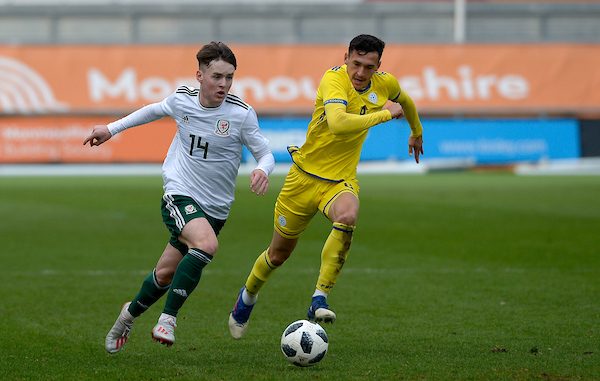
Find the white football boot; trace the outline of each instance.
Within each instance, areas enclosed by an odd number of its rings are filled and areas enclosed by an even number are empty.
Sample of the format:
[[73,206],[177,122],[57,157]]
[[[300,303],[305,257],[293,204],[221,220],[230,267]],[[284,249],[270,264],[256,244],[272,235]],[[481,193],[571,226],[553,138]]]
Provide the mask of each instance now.
[[127,341],[133,324],[134,318],[129,312],[128,309],[130,302],[124,304],[117,319],[107,335],[105,341],[105,348],[107,352],[113,354],[119,352],[123,347]]
[[152,338],[156,341],[167,346],[173,345],[175,341],[174,331],[176,327],[176,317],[166,314],[162,313],[157,323],[152,331]]

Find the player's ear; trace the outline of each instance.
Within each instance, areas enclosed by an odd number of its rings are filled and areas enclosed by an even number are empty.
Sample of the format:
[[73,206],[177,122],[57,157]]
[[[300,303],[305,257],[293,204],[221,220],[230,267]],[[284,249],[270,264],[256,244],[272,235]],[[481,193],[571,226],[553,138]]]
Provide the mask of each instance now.
[[348,64],[348,55],[347,51],[344,55],[344,63],[347,64]]
[[196,78],[199,83],[202,83],[202,78],[203,74],[201,70],[198,70],[196,73]]

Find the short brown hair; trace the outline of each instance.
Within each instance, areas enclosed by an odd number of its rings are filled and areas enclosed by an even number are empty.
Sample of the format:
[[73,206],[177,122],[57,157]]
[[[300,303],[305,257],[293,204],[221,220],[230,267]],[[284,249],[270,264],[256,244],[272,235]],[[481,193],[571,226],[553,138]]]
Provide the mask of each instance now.
[[209,66],[212,61],[217,60],[222,60],[234,66],[234,68],[237,68],[237,63],[236,58],[234,54],[230,48],[225,44],[221,42],[212,41],[208,44],[204,45],[198,52],[196,56],[199,66],[206,65],[204,66]]

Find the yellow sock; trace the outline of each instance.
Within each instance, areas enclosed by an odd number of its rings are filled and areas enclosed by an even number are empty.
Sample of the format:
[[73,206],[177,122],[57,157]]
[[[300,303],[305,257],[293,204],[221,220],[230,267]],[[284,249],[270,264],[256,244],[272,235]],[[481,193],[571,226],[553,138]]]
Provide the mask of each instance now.
[[332,230],[324,245],[321,256],[321,264],[319,277],[317,282],[316,289],[324,292],[328,294],[335,284],[338,276],[344,264],[347,257],[352,239],[352,234],[355,227],[339,223],[334,223]]
[[268,257],[267,250],[260,254],[256,260],[250,273],[245,284],[246,290],[250,293],[256,295],[271,274],[278,266],[274,266],[270,261]]

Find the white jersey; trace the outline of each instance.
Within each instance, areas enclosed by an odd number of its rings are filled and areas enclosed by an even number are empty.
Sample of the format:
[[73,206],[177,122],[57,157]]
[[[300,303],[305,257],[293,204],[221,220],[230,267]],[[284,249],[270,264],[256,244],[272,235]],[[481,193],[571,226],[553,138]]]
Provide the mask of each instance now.
[[220,219],[227,219],[234,197],[236,179],[242,156],[242,145],[246,145],[256,159],[270,153],[267,140],[260,132],[255,111],[238,97],[228,94],[224,102],[218,107],[206,108],[201,105],[199,99],[199,90],[183,86],[160,103],[163,110],[177,122],[177,132],[169,148],[163,167],[164,190],[166,194],[177,194],[192,197],[210,216]]
[[[253,108],[234,95],[229,94],[220,106],[212,108],[203,107],[200,103],[199,89],[183,86],[160,103],[147,106],[148,110],[141,120],[135,113],[109,125],[109,129],[113,134],[140,122],[147,122],[168,115],[176,121],[177,132],[170,146],[162,168],[165,194],[182,195],[193,198],[207,214],[215,218],[224,219],[228,217],[234,198],[236,179],[242,156],[242,144],[247,147],[256,160],[271,153],[267,139],[260,133],[257,117]],[[128,121],[132,116],[134,120]]]

